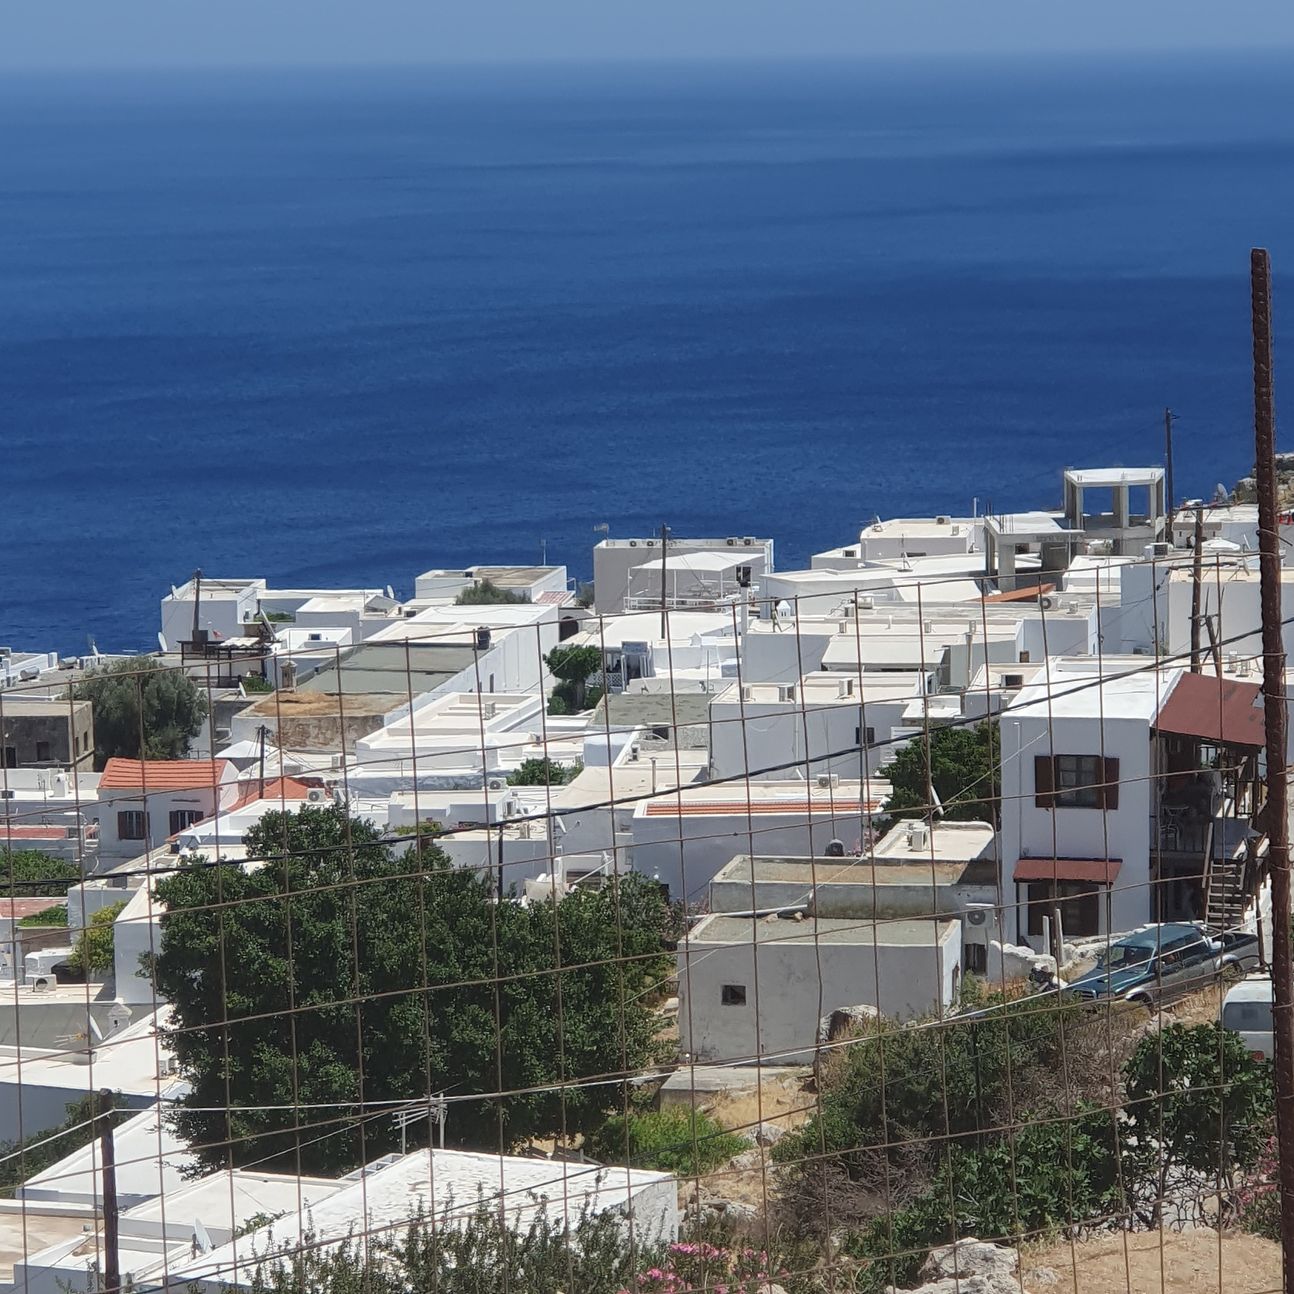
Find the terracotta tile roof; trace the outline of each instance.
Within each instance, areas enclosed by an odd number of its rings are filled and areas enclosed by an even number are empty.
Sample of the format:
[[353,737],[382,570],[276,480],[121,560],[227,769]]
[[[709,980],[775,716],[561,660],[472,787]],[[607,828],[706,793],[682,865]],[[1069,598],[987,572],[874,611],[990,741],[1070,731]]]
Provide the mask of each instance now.
[[304,801],[312,788],[305,783],[291,777],[284,777],[266,781],[263,793],[260,788],[259,779],[246,779],[240,785],[238,797],[230,808],[237,809],[244,805],[258,800],[273,801]]
[[229,766],[226,760],[152,760],[142,761],[115,757],[108,760],[99,782],[100,790],[146,789],[150,792],[211,788],[222,781]]

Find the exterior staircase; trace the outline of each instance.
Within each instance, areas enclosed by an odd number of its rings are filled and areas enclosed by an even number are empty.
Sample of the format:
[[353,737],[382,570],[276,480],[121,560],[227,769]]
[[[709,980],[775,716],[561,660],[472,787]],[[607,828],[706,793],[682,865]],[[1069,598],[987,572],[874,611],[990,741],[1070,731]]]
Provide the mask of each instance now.
[[1221,931],[1235,929],[1240,926],[1250,897],[1246,883],[1248,859],[1242,852],[1238,857],[1211,860],[1206,880],[1205,923],[1210,929]]

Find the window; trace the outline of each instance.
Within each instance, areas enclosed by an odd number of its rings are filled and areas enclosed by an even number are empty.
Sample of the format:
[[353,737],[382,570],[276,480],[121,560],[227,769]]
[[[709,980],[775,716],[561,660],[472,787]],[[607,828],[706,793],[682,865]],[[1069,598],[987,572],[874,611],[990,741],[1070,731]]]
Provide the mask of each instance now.
[[146,840],[148,832],[148,824],[147,815],[144,811],[136,810],[120,811],[117,816],[117,832],[119,840]]
[[1101,758],[1093,756],[1074,756],[1063,755],[1055,757],[1054,802],[1057,807],[1101,808],[1103,799],[1102,791],[1103,773]]
[[9,768],[17,768],[17,751],[15,746],[7,745],[3,749],[3,766]]
[[171,811],[169,818],[170,834],[174,834],[203,819],[204,815],[200,810],[182,809]]
[[1035,802],[1038,808],[1057,808],[1118,809],[1119,760],[1095,755],[1042,755],[1035,757]]
[[1028,931],[1031,936],[1042,936],[1053,909],[1059,907],[1063,937],[1100,935],[1100,901],[1102,889],[1081,883],[1040,881],[1028,884]]
[[50,743],[46,741],[38,741],[36,744],[36,758],[37,762],[48,762],[51,758],[50,749],[51,751]]
[[746,1006],[746,987],[742,985],[724,984],[721,988],[721,1004],[727,1006]]
[[671,728],[667,725],[658,725],[652,727],[652,736],[657,739],[664,741],[669,741],[671,734]]

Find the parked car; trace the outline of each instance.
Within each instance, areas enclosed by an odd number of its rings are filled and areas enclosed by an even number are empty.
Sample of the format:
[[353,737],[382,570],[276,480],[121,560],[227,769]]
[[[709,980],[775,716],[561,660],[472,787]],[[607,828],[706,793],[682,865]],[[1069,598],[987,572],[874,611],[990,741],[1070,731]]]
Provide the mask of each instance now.
[[1066,986],[1067,992],[1083,1001],[1126,1000],[1152,1008],[1188,995],[1216,979],[1223,953],[1218,943],[1208,937],[1200,927],[1185,923],[1150,925],[1112,942],[1098,957],[1095,968]]
[[1273,988],[1271,979],[1264,973],[1249,976],[1233,986],[1225,996],[1219,1013],[1222,1026],[1238,1034],[1253,1056],[1271,1059],[1274,1053],[1272,1012]]
[[1260,945],[1257,934],[1234,929],[1214,938],[1220,949],[1220,963],[1224,972],[1247,974],[1259,968],[1261,961]]

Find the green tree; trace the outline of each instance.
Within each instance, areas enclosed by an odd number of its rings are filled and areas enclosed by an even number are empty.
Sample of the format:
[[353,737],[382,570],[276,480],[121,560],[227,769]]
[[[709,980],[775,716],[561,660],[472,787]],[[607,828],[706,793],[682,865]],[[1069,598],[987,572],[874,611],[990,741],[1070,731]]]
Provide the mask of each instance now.
[[81,873],[76,865],[35,850],[18,850],[10,852],[0,852],[0,897],[44,897],[63,898],[71,886],[81,880]]
[[1143,1181],[1137,1212],[1149,1226],[1160,1222],[1164,1202],[1199,1180],[1221,1181],[1228,1196],[1233,1190],[1237,1171],[1255,1167],[1267,1142],[1273,1098],[1270,1063],[1251,1056],[1240,1037],[1216,1024],[1189,1026],[1177,1022],[1146,1036],[1125,1066],[1126,1101],[1124,1116],[1131,1148],[1126,1152],[1130,1171]]
[[116,661],[86,676],[75,689],[75,696],[91,701],[95,731],[95,763],[100,770],[111,757],[162,759],[183,758],[188,752],[190,739],[200,732],[209,707],[202,691],[181,669],[165,667],[154,657],[139,656]]
[[563,785],[575,779],[583,770],[583,763],[577,762],[572,765],[563,765],[544,757],[526,759],[507,779],[509,785],[524,786]]
[[996,722],[983,722],[972,727],[956,726],[931,728],[928,771],[924,736],[916,736],[880,771],[891,783],[894,790],[886,809],[897,817],[922,817],[931,801],[928,783],[932,781],[946,819],[995,822],[1000,791],[1000,746]]
[[455,605],[487,605],[500,604],[507,605],[524,603],[528,600],[514,591],[501,588],[488,579],[482,579],[461,591],[455,599]]
[[560,646],[552,649],[544,659],[550,673],[560,682],[554,690],[554,698],[560,698],[567,708],[565,712],[577,712],[585,709],[587,697],[587,681],[590,676],[602,669],[602,652],[595,646]]
[[[225,1138],[235,1162],[274,1156],[305,1171],[348,1169],[400,1143],[388,1119],[353,1120],[347,1102],[411,1100],[448,1090],[454,1097],[446,1127],[446,1144],[497,1149],[535,1136],[588,1131],[621,1099],[618,1085],[551,1086],[645,1066],[657,1049],[649,995],[670,969],[661,947],[666,912],[657,888],[633,875],[600,892],[577,891],[555,904],[494,903],[487,879],[475,870],[453,868],[430,838],[396,858],[371,823],[350,821],[338,806],[267,815],[245,838],[250,857],[266,860],[256,871],[230,865],[185,869],[157,883],[155,896],[166,908],[153,975],[176,1014],[168,1039],[192,1092],[176,1123],[212,1165],[226,1161]],[[321,1137],[315,1129],[293,1133],[293,1113],[272,1106],[337,1104],[341,1121]],[[500,1090],[521,1092],[500,1101],[483,1095]],[[426,1139],[427,1128],[415,1124],[409,1135]]]
[[1016,1244],[1027,1236],[1062,1229],[1075,1229],[1122,1212],[1117,1145],[1117,1120],[1107,1111],[1080,1109],[1074,1117],[1026,1124],[1009,1137],[997,1136],[980,1146],[954,1145],[944,1154],[931,1184],[914,1199],[875,1218],[845,1243],[848,1254],[868,1260],[856,1289],[876,1294],[893,1286],[915,1285],[927,1250],[970,1236]]
[[92,973],[106,974],[114,969],[114,922],[127,904],[123,901],[105,907],[93,914],[88,924],[80,933],[68,960],[70,964],[88,976]]

